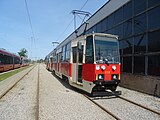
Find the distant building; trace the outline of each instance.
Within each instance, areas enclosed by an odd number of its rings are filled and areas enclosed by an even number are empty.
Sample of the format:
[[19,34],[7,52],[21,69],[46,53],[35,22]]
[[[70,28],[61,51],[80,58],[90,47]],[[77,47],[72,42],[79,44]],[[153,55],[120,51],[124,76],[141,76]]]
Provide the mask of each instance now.
[[[121,80],[122,80],[121,85],[126,87],[147,93],[156,95],[160,95],[160,0],[110,0],[104,5],[94,14],[87,20],[88,25],[87,28],[87,33],[91,33],[92,31],[96,32],[100,32],[114,34],[119,36],[120,51],[121,57],[121,73],[122,71]],[[78,28],[78,35],[81,35],[83,32],[85,27],[85,23]],[[75,33],[73,33],[66,39],[70,40],[76,37]]]

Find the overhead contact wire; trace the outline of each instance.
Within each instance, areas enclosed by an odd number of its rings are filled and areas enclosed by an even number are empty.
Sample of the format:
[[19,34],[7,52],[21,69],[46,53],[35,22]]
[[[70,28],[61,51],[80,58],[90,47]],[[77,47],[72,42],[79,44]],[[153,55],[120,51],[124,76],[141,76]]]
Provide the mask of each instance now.
[[[31,53],[32,51],[32,43],[36,44],[35,43],[35,36],[32,23],[29,11],[29,6],[28,8],[27,0],[25,0],[25,2],[27,13],[28,18],[30,27],[31,29],[32,36],[31,39]],[[33,39],[32,40],[32,38],[33,38]]]
[[[71,24],[73,22],[74,18],[69,22],[69,23],[65,29],[61,34],[60,37],[55,41],[58,41],[63,34],[64,34]],[[79,10],[82,10],[85,6],[89,0],[86,0],[86,1],[83,5]],[[81,17],[81,19],[82,19],[82,18]]]

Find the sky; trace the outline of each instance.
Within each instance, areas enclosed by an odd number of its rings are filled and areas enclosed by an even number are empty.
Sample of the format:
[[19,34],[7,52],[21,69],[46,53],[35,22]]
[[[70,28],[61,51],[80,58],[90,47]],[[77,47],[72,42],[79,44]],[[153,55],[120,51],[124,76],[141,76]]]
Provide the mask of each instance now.
[[[28,57],[35,60],[43,58],[44,60],[45,56],[56,46],[53,46],[52,42],[61,42],[74,31],[74,27],[73,16],[71,13],[72,10],[78,10],[82,8],[83,7],[83,11],[85,11],[89,12],[93,14],[109,0],[26,0],[27,2],[28,7],[32,25],[34,36],[33,38],[33,36],[30,25],[26,7],[25,2],[25,0],[0,0],[0,48],[3,48],[11,52],[16,53],[20,51],[20,49],[24,48],[27,49],[28,53]],[[77,27],[81,24],[81,20],[77,18]],[[83,6],[85,4],[84,8]]]

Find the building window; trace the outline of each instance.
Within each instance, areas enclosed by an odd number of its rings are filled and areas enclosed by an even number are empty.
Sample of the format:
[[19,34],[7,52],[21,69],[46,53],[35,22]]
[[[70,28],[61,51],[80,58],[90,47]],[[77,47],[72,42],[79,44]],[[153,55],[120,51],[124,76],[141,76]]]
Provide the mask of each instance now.
[[134,13],[135,15],[145,10],[146,9],[147,1],[148,0],[134,0]]
[[120,55],[123,55],[123,40],[121,40],[120,42],[119,40],[119,45]]
[[125,5],[124,4],[123,11],[124,11],[123,14],[123,20],[126,20],[132,17],[132,9],[133,11],[132,6],[132,2],[130,0],[130,2]]
[[118,25],[118,26],[114,28],[114,34],[117,35],[118,35],[119,39],[123,38],[123,25]]
[[149,30],[154,29],[160,28],[160,6],[158,7],[157,7],[153,9],[148,12],[148,26]]
[[97,30],[97,25],[94,25],[92,29],[92,32],[95,32],[96,34]]
[[145,56],[135,56],[134,59],[134,73],[146,74],[145,73]]
[[123,72],[130,73],[132,73],[132,57],[130,56],[128,57],[123,57]]
[[134,37],[134,53],[139,53],[146,52],[146,36],[147,35],[144,34]]
[[160,0],[148,0],[148,6],[151,7],[155,6],[156,5],[160,4]]
[[134,21],[134,34],[137,34],[142,33],[146,31],[146,13],[145,13],[141,15],[140,15],[136,17],[135,17],[133,21]]
[[97,25],[97,30],[95,31],[99,33],[102,32],[102,23],[100,21]]
[[132,19],[131,19],[127,21],[123,24],[124,31],[123,35],[124,37],[128,37],[132,35]]
[[106,29],[107,31],[108,26],[107,28],[108,24],[108,19],[106,17],[102,22],[102,31],[103,33]]
[[115,25],[119,23],[123,20],[123,13],[122,8],[118,9],[114,14],[114,23]]
[[108,28],[111,28],[114,24],[114,14],[111,14],[108,18]]
[[107,33],[108,34],[115,34],[114,29],[113,27],[112,29],[108,30]]
[[87,30],[86,34],[87,32],[87,34],[92,33],[92,28],[88,29],[90,30]]
[[148,51],[151,52],[160,52],[160,45],[159,47],[160,43],[160,30],[157,31],[151,32],[150,31],[148,38]]
[[123,54],[132,54],[132,51],[133,47],[132,49],[133,43],[133,42],[132,38],[128,38],[130,39],[123,40]]
[[148,64],[148,73],[149,75],[153,75],[160,76],[160,54],[158,55],[151,56],[147,57],[149,58],[148,61],[149,59]]

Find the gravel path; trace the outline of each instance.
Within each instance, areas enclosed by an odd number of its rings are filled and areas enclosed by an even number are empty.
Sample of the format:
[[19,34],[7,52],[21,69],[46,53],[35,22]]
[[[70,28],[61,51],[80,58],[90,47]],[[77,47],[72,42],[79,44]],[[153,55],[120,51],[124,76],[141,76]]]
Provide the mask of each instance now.
[[58,80],[49,72],[45,70],[45,66],[41,64],[40,69],[40,120],[111,120],[114,118],[109,115],[96,106],[86,98],[84,97],[80,94],[71,90],[71,89],[66,87]]
[[38,68],[37,66],[25,77],[12,89],[0,100],[0,120],[34,120],[35,118],[35,113],[36,95],[36,89],[38,72]]

